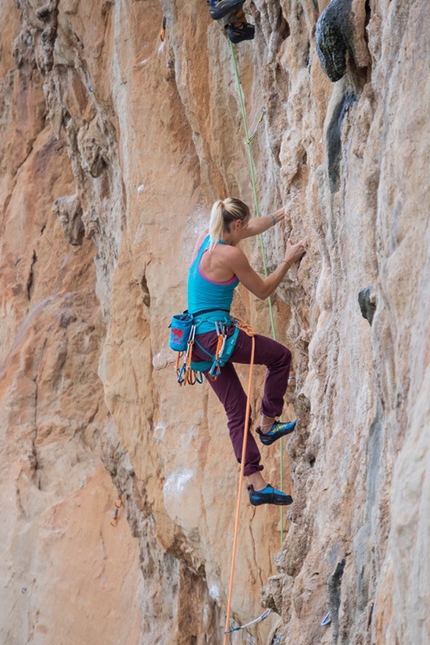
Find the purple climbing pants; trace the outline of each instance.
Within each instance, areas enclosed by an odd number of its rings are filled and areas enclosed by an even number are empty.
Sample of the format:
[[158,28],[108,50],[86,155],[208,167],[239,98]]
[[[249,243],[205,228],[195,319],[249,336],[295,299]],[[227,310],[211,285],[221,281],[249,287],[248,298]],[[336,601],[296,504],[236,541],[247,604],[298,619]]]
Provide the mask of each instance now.
[[[236,458],[240,464],[241,460],[244,427],[246,411],[246,395],[232,363],[250,364],[252,340],[246,333],[240,330],[232,355],[228,362],[222,367],[220,376],[214,381],[209,378],[205,372],[207,380],[223,405],[227,415],[229,432]],[[255,335],[255,353],[254,364],[265,365],[267,370],[261,407],[261,412],[268,417],[277,417],[281,415],[283,404],[283,398],[287,388],[291,359],[291,352],[281,344],[265,336]],[[245,477],[262,469],[260,452],[252,434],[248,432],[244,471]],[[217,342],[217,336],[216,331],[200,334],[196,338],[201,346],[214,356]],[[193,350],[193,360],[208,360],[208,356],[195,344]],[[229,337],[233,330],[229,330]]]

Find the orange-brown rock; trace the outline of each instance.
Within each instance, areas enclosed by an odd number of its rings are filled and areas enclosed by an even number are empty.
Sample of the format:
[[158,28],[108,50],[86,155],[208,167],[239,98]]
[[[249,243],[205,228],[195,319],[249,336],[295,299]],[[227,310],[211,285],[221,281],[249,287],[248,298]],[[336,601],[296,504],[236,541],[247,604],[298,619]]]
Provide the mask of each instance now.
[[[0,635],[6,645],[26,643],[203,645],[223,643],[238,472],[229,441],[224,412],[207,385],[177,388],[168,340],[170,316],[185,309],[187,267],[196,238],[206,225],[211,204],[218,196],[237,195],[253,206],[253,192],[230,47],[221,26],[210,19],[206,1],[5,0],[0,17],[0,276],[0,373],[2,541]],[[286,416],[297,415],[299,426],[280,454],[277,446],[263,450],[266,479],[279,486],[280,476],[295,502],[281,517],[276,507],[250,507],[244,485],[232,603],[232,626],[249,622],[270,606],[270,617],[229,640],[264,645],[289,643],[416,644],[430,641],[429,524],[429,261],[428,206],[430,21],[425,0],[334,0],[326,13],[324,53],[343,56],[343,77],[333,84],[325,74],[316,50],[315,24],[329,2],[256,0],[243,5],[256,28],[255,40],[234,47],[245,100],[261,213],[286,203],[288,217],[262,237],[269,272],[282,260],[286,236],[305,239],[307,252],[299,267],[293,268],[272,299],[276,336],[293,351],[294,376],[287,394]],[[260,333],[271,334],[268,307],[240,288],[234,306]],[[340,16],[332,7],[341,9],[345,52],[338,52],[329,15]],[[259,243],[251,239],[244,247],[255,268],[264,270]],[[264,371],[258,368],[251,402],[257,416]],[[164,14],[167,23],[164,42],[158,37]],[[245,384],[247,367],[237,368]]]

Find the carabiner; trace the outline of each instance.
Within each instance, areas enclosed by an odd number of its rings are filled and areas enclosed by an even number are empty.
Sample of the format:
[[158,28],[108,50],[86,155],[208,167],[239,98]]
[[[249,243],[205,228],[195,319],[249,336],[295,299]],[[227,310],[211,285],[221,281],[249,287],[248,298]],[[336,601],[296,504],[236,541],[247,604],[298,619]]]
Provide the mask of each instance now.
[[213,379],[215,379],[219,377],[221,373],[221,369],[219,365],[217,360],[214,360],[209,372],[209,376]]
[[185,378],[184,374],[186,373],[186,363],[184,363],[180,369],[177,376],[177,381],[179,385],[181,385],[185,382]]

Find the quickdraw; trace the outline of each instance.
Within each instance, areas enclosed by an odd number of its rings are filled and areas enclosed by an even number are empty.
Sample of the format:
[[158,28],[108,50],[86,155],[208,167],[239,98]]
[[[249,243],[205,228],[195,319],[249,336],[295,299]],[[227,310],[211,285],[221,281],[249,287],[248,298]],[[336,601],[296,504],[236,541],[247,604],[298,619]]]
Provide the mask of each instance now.
[[212,380],[216,380],[220,376],[221,372],[221,367],[220,362],[221,362],[227,338],[226,328],[225,324],[219,322],[215,322],[216,331],[218,336],[216,349],[215,354],[214,361],[211,368],[209,372],[209,376]]
[[269,615],[271,613],[272,609],[269,608],[262,614],[257,618],[241,626],[230,629],[226,631],[224,631],[224,634],[227,634],[244,629],[254,624],[261,622],[266,619]]
[[161,42],[164,42],[165,38],[166,26],[166,18],[167,17],[163,16],[161,30],[159,35]]
[[[177,381],[180,386],[188,384],[192,385],[203,382],[203,377],[202,373],[195,370],[191,367],[193,345],[195,341],[196,326],[192,325],[188,339],[186,353],[178,352],[178,354],[175,367],[177,376]],[[180,365],[183,355],[184,358],[182,366]]]
[[118,523],[119,511],[121,507],[123,504],[121,496],[119,494],[115,502],[115,508],[112,514],[113,515],[113,519],[111,521],[111,525],[115,528],[117,527]]
[[265,117],[266,109],[264,105],[261,111],[260,116],[258,120],[256,125],[245,141],[244,141],[246,145],[248,145],[252,142],[256,135],[258,130],[259,124],[262,122],[264,115]]
[[328,611],[322,620],[320,624],[321,626],[325,626],[330,624],[331,622],[331,611]]

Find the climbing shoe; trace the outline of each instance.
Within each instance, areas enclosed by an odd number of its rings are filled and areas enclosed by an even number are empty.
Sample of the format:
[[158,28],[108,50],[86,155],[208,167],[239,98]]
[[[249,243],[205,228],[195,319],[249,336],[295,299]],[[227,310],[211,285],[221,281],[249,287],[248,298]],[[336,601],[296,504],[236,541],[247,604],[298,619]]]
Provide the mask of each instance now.
[[268,433],[263,433],[260,428],[256,429],[262,443],[267,446],[272,444],[276,441],[282,437],[291,433],[294,429],[296,425],[296,420],[285,423],[278,421],[273,423],[271,428]]
[[245,0],[210,0],[209,12],[212,19],[217,20],[222,18],[235,8],[243,4]]
[[250,501],[253,506],[257,506],[265,504],[272,504],[281,506],[291,504],[293,501],[292,497],[276,489],[272,485],[267,485],[263,490],[255,491],[252,485],[248,487]]
[[232,43],[236,44],[242,41],[246,40],[250,40],[254,39],[255,33],[255,26],[249,23],[245,22],[240,24],[240,26],[236,27],[231,24],[226,25],[225,28],[229,39]]

